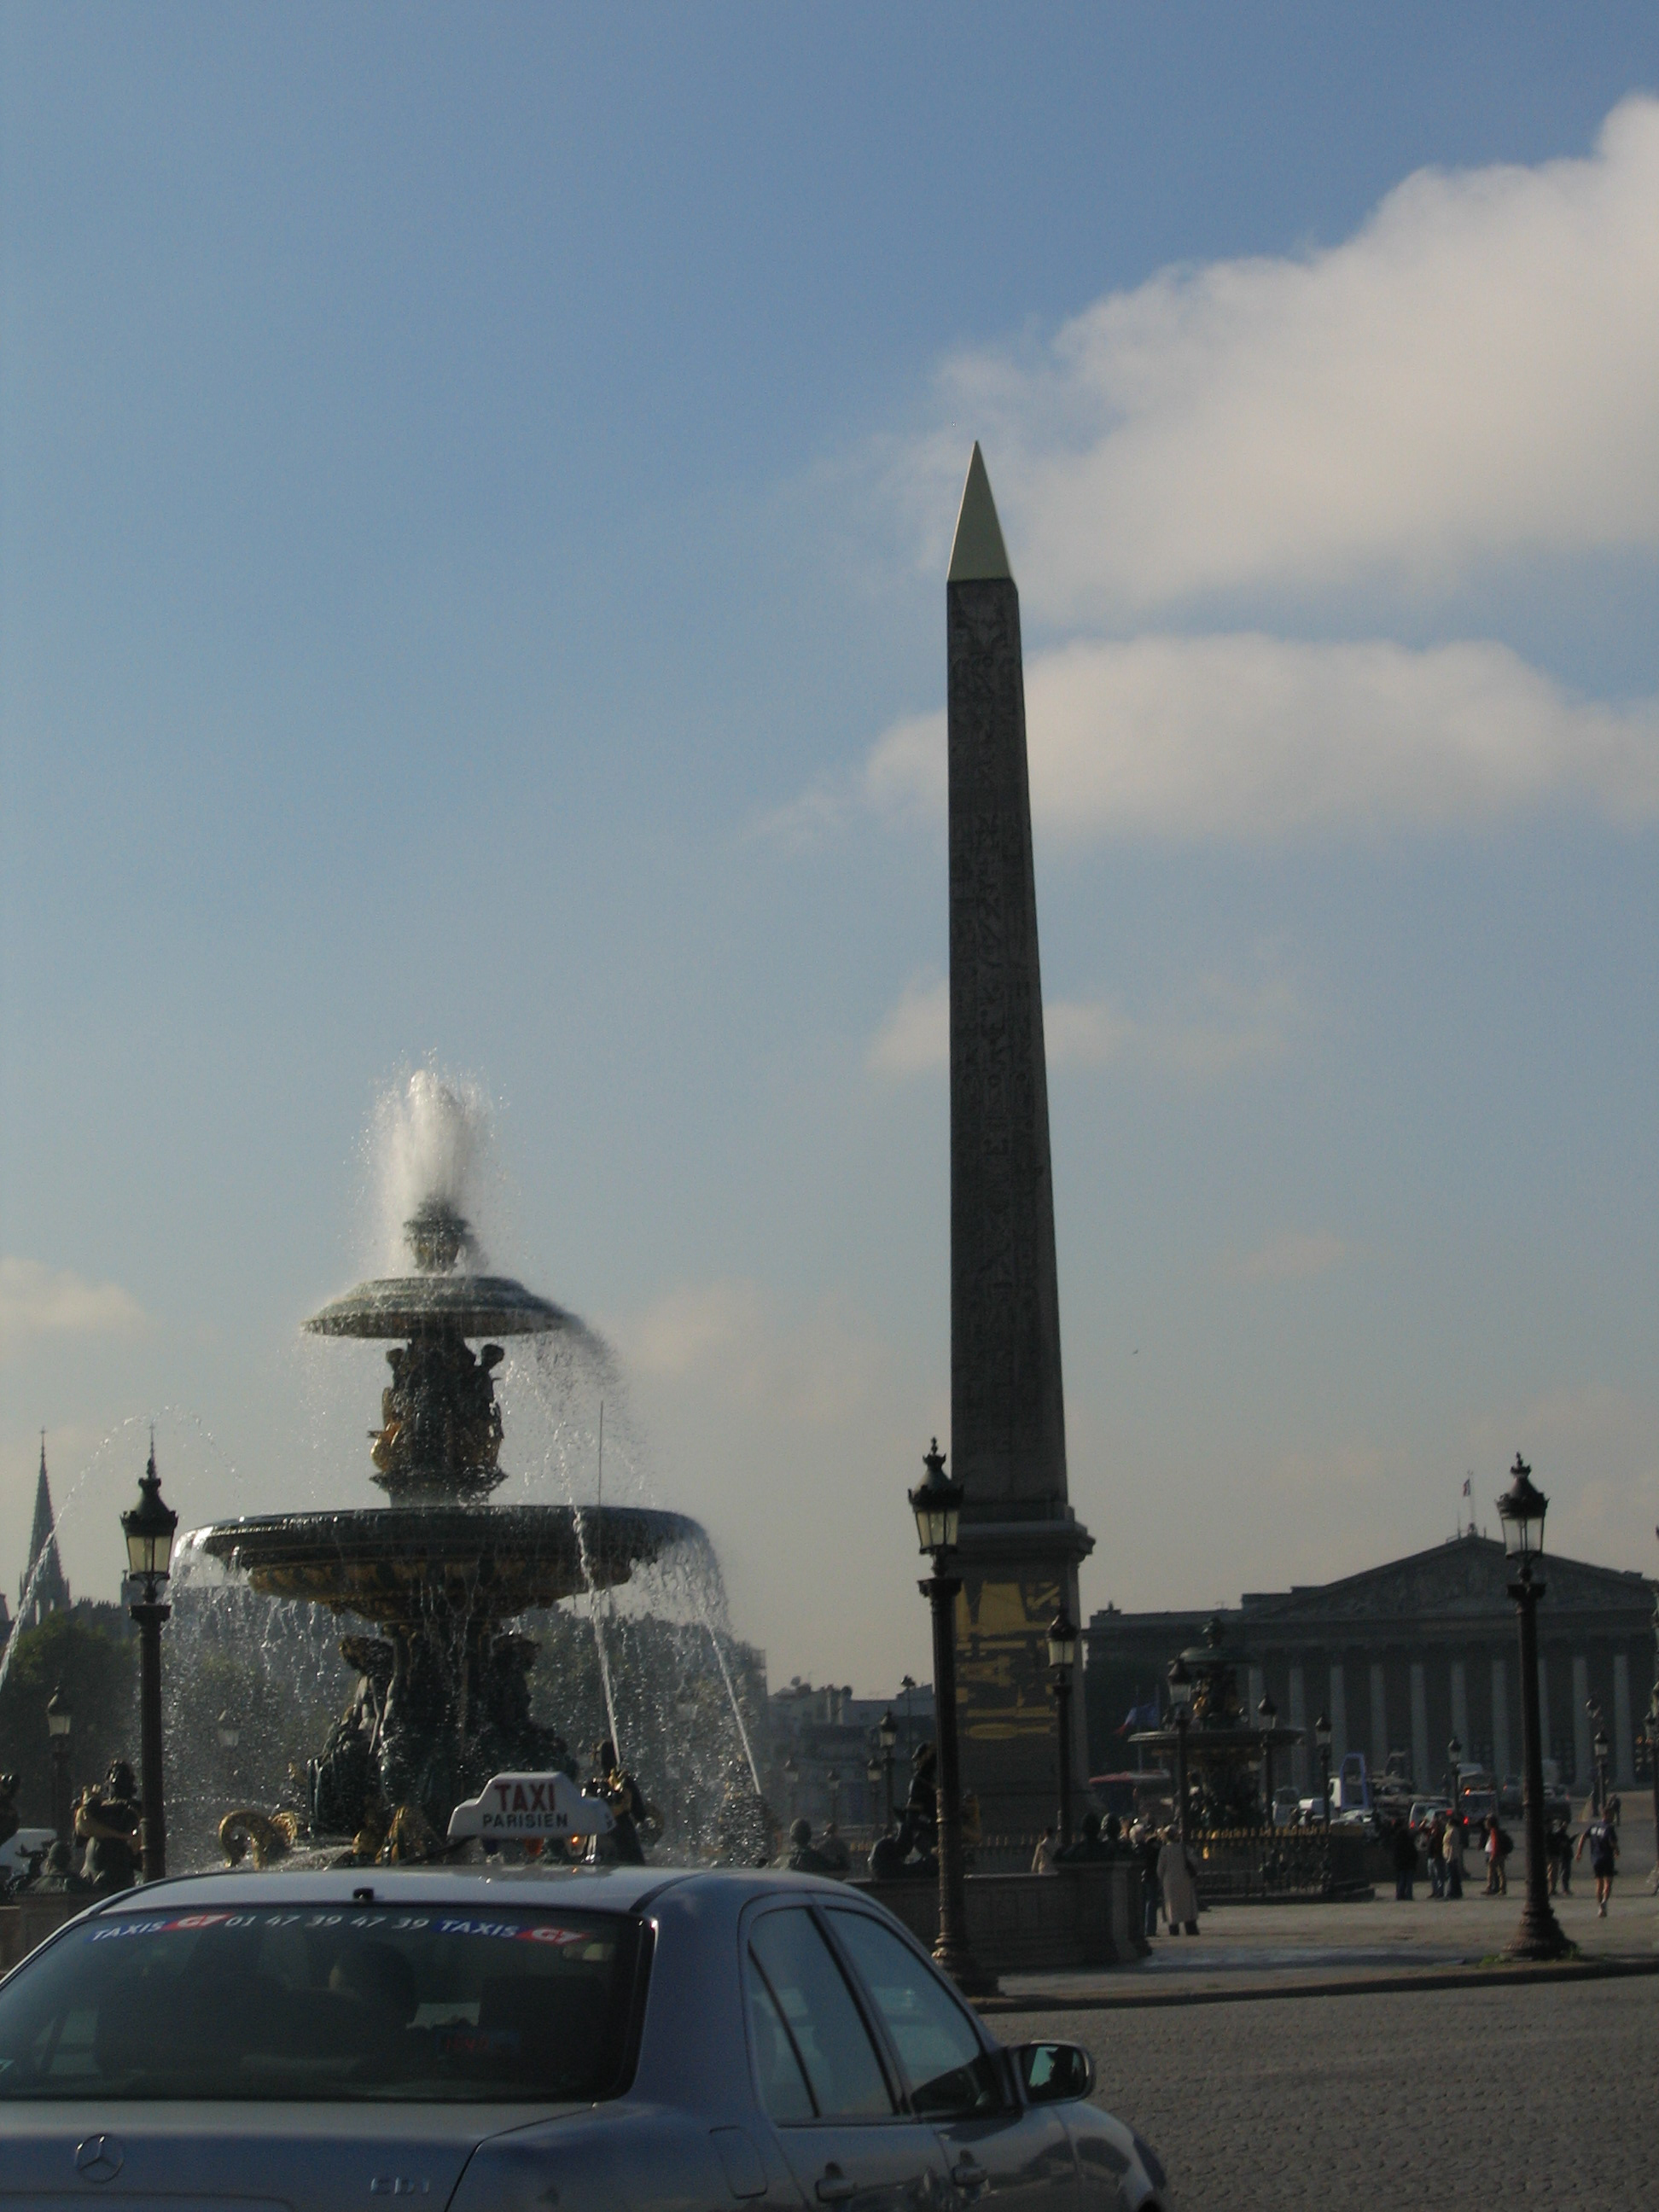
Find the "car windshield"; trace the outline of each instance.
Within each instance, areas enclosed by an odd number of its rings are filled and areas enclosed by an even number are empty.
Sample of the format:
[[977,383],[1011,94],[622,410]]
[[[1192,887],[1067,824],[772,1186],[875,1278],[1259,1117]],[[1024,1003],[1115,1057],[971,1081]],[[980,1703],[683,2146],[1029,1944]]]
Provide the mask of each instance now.
[[615,1914],[431,1908],[407,1912],[367,1906],[294,1910],[259,1906],[225,1911],[121,1911],[72,1929],[0,1986],[0,2101],[35,2099],[495,2101],[589,2101],[611,2094],[620,2076],[641,1937],[638,1923]]

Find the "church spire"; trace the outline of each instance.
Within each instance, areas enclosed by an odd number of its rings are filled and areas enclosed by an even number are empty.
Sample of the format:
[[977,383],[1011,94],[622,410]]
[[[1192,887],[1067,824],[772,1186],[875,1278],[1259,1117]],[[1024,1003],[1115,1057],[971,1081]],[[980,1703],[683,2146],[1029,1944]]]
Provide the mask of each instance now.
[[69,1610],[70,1598],[59,1554],[46,1463],[46,1433],[43,1429],[28,1563],[20,1587],[18,1628],[37,1627],[51,1613]]

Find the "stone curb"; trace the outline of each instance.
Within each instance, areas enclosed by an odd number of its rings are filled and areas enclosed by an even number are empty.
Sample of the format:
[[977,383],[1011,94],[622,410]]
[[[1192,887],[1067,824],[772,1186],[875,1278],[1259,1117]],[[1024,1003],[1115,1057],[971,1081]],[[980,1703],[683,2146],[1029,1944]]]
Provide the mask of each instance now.
[[1232,1988],[1132,1991],[1120,1993],[1002,1995],[973,2000],[975,2010],[983,2015],[1143,2009],[1176,2006],[1367,1995],[1470,1987],[1505,1987],[1524,1983],[1578,1981],[1659,1975],[1659,1958],[1612,1958],[1602,1960],[1567,1960],[1559,1964],[1474,1965],[1319,1981],[1267,1982]]

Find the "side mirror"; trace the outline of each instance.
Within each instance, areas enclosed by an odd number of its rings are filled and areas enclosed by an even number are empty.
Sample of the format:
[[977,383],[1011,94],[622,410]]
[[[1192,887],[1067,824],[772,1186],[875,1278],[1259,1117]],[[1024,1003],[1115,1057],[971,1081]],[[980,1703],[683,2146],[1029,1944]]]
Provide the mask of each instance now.
[[1088,2097],[1095,2086],[1095,2067],[1090,2053],[1081,2047],[1063,2043],[1036,2042],[1018,2046],[1011,2052],[1028,2101],[1035,2106],[1079,2100]]

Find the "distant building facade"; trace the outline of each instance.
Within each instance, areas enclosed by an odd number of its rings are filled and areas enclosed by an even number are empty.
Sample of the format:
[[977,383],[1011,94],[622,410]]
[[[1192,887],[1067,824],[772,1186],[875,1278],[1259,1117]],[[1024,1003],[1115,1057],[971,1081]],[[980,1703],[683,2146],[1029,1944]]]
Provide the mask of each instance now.
[[[1293,1758],[1292,1778],[1304,1790],[1318,1785],[1312,1726],[1322,1711],[1333,1727],[1333,1760],[1356,1748],[1379,1771],[1391,1752],[1404,1752],[1419,1790],[1440,1790],[1448,1778],[1447,1743],[1457,1738],[1465,1764],[1512,1776],[1522,1767],[1517,1630],[1503,1544],[1470,1531],[1440,1547],[1328,1584],[1243,1595],[1238,1607],[1221,1613],[1229,1641],[1249,1653],[1249,1704],[1253,1712],[1267,1692],[1283,1724],[1309,1731],[1307,1743]],[[1591,1784],[1595,1705],[1612,1747],[1612,1774],[1625,1790],[1636,1783],[1636,1739],[1656,1674],[1656,1585],[1640,1574],[1546,1556],[1546,1595],[1538,1609],[1542,1753],[1576,1791]],[[1200,1640],[1207,1612],[1131,1613],[1109,1607],[1090,1618],[1086,1672],[1091,1772],[1132,1765],[1121,1731],[1131,1709],[1166,1700],[1165,1674],[1177,1651]]]
[[769,1741],[775,1808],[785,1820],[805,1816],[817,1831],[828,1826],[833,1815],[839,1828],[880,1827],[885,1816],[885,1775],[872,1787],[866,1773],[870,1760],[883,1761],[878,1728],[890,1710],[897,1732],[892,1754],[895,1805],[902,1808],[908,1790],[910,1752],[933,1737],[934,1707],[932,1686],[913,1683],[890,1699],[854,1698],[850,1686],[815,1686],[798,1679],[771,1693],[769,1702]]

